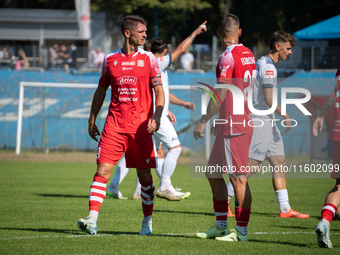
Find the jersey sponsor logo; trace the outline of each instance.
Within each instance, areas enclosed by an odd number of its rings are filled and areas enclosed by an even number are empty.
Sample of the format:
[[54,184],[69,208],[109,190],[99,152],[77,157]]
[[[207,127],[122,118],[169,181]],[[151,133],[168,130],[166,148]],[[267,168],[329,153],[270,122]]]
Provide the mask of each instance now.
[[136,85],[138,80],[138,78],[131,76],[124,76],[118,79],[118,84],[120,85],[127,84]]
[[266,71],[265,75],[269,77],[269,78],[273,76],[274,76],[274,71]]
[[160,57],[160,61],[165,61],[165,58],[164,57]]
[[126,71],[127,70],[133,70],[133,67],[123,67],[122,70]]
[[144,67],[144,61],[142,60],[138,60],[137,65],[139,67]]
[[149,164],[150,160],[151,159],[145,159],[146,163]]
[[115,61],[114,62],[114,66],[116,66],[118,62],[117,60]]
[[262,155],[265,155],[266,153],[267,152],[263,152],[258,149],[256,149],[254,153]]
[[124,61],[120,64],[123,66],[135,66],[135,61]]
[[247,57],[245,58],[241,58],[241,61],[243,65],[255,64],[255,58],[253,57]]

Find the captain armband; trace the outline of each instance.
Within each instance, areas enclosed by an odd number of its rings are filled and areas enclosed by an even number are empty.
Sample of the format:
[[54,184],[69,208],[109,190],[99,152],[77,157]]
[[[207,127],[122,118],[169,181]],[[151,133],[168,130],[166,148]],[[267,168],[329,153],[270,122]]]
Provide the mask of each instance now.
[[151,85],[153,88],[157,86],[162,85],[162,82],[161,77],[155,77],[150,79],[151,83]]

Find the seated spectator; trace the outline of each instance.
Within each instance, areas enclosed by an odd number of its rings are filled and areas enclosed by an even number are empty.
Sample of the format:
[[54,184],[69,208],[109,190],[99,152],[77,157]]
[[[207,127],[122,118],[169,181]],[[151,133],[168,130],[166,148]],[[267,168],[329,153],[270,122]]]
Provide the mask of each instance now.
[[194,61],[194,57],[192,53],[189,52],[189,49],[187,49],[181,56],[180,60],[181,68],[187,70],[192,70],[193,65]]
[[92,68],[100,68],[103,62],[105,57],[105,53],[100,50],[102,49],[98,47],[96,50],[97,51],[92,50],[90,46],[89,48],[90,52],[92,55],[92,62],[90,66]]
[[30,66],[30,65],[27,58],[25,53],[23,49],[19,49],[18,52],[19,59],[17,61],[15,65],[15,70],[21,70],[21,68],[29,68]]
[[39,66],[46,70],[48,66],[48,51],[47,51],[45,43],[41,46],[39,53]]

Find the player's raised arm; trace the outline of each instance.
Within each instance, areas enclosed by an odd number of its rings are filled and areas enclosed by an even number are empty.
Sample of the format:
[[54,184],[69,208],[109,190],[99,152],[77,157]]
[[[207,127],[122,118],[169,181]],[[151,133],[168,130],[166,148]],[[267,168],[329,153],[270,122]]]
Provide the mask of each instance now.
[[152,117],[149,120],[147,129],[149,133],[155,132],[159,129],[161,116],[162,116],[162,113],[164,106],[165,101],[164,94],[161,77],[153,77],[155,78],[151,78],[152,87],[153,87],[156,97],[156,110]]
[[102,87],[98,86],[94,94],[93,100],[92,102],[90,116],[88,122],[88,131],[91,138],[98,142],[97,135],[100,135],[100,133],[95,123],[97,116],[102,106],[106,95],[107,87]]
[[193,42],[196,36],[207,31],[207,29],[206,25],[207,21],[204,21],[201,25],[194,30],[190,36],[189,36],[179,44],[179,45],[171,54],[171,62],[175,61],[178,57],[188,49]]
[[315,120],[312,129],[313,134],[316,138],[318,136],[318,132],[321,132],[322,130],[323,125],[324,117],[329,109],[335,102],[335,98],[336,88],[334,90],[329,96],[323,106],[321,111],[319,115]]

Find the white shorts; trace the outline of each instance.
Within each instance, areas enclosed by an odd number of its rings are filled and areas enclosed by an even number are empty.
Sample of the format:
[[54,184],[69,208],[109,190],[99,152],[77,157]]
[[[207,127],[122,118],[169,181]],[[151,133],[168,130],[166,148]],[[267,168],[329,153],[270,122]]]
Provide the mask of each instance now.
[[[284,144],[279,130],[274,122],[267,118],[253,117],[254,123],[253,135],[252,138],[249,151],[249,158],[254,159],[260,161],[264,161],[266,157],[277,156],[284,156]],[[260,128],[255,126],[260,126],[261,120],[264,124]]]
[[[161,123],[160,127],[158,131],[154,133],[156,140],[162,140],[164,146],[165,144],[167,148],[171,148],[180,145],[179,139],[175,130],[175,129],[171,123],[168,116],[166,116],[162,115],[161,119]],[[157,145],[159,144],[158,141],[157,141]]]

